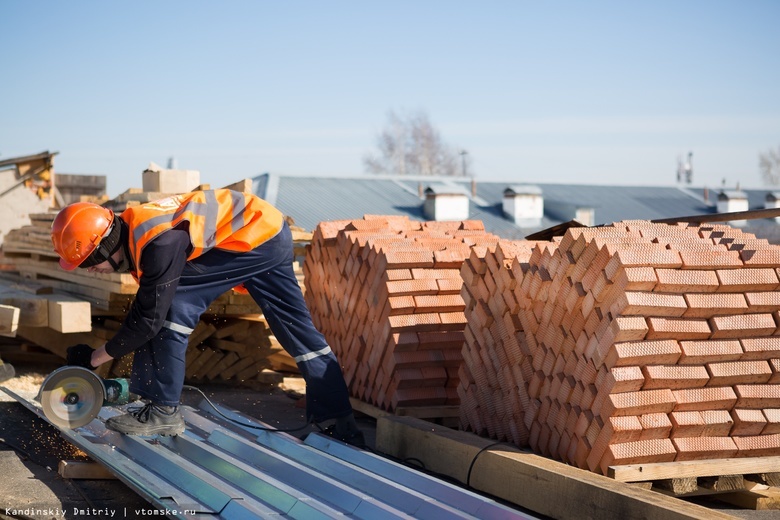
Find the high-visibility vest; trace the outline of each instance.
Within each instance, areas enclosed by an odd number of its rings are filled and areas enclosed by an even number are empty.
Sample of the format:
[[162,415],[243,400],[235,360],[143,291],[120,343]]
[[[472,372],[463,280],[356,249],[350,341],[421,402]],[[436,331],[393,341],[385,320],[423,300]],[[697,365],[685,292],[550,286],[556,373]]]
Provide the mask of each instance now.
[[185,221],[189,221],[189,234],[193,248],[187,260],[195,259],[213,248],[237,252],[248,252],[277,235],[284,223],[283,215],[279,210],[264,200],[254,195],[224,189],[191,192],[166,198],[126,209],[120,217],[129,226],[129,250],[135,265],[134,277],[139,280],[142,274],[140,259],[145,246],[156,237]]

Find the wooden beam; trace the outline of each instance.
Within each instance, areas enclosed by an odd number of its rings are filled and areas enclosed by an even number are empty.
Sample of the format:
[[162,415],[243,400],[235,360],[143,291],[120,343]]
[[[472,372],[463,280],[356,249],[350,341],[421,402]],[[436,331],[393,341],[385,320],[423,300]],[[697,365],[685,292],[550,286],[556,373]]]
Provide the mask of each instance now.
[[2,336],[15,337],[18,328],[20,315],[20,308],[12,306],[0,304],[0,335]]
[[83,343],[87,344],[93,348],[97,348],[104,344],[105,340],[90,333],[85,332],[64,334],[47,327],[27,327],[20,325],[17,335],[39,345],[64,359],[66,355],[67,348],[76,344]]
[[377,420],[376,449],[400,459],[420,459],[428,470],[454,478],[476,489],[552,518],[607,518],[663,520],[682,519],[722,520],[735,518],[726,514],[657,493],[618,482],[608,478],[505,445],[464,432],[453,430],[411,417],[383,416]]
[[18,321],[20,325],[30,327],[47,327],[49,322],[48,315],[48,301],[37,297],[37,295],[18,293],[2,292],[0,295],[0,303],[4,305],[15,307],[19,309],[19,316]]
[[633,482],[676,478],[714,476],[738,474],[774,473],[780,471],[780,456],[768,457],[737,458],[672,462],[668,463],[653,463],[618,466],[611,466],[608,471],[608,476],[622,482]]
[[64,333],[85,332],[91,331],[92,325],[91,307],[89,302],[75,299],[56,298],[58,299],[48,299],[48,326],[56,331]]

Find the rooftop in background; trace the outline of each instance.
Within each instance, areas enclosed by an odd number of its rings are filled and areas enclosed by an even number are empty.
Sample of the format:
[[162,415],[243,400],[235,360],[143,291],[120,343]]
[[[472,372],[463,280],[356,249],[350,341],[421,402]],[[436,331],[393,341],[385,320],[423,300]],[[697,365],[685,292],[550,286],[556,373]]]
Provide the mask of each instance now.
[[[405,215],[415,220],[430,220],[425,207],[425,198],[437,193],[444,195],[461,194],[468,199],[468,219],[483,220],[486,230],[508,239],[521,239],[532,233],[584,215],[590,217],[589,225],[601,225],[623,220],[648,220],[717,213],[719,190],[678,186],[662,187],[618,186],[533,183],[520,184],[503,181],[486,181],[452,177],[379,176],[341,177],[313,177],[266,174],[253,178],[253,192],[274,204],[294,219],[296,225],[312,231],[320,221],[362,218],[365,214]],[[514,219],[506,213],[505,196],[535,196],[542,197],[543,207],[541,218]],[[773,243],[780,243],[780,225],[773,219],[750,220],[741,228]],[[747,196],[749,209],[764,209],[769,195],[776,198],[777,192],[768,187],[764,190],[724,190],[726,194],[742,193]]]

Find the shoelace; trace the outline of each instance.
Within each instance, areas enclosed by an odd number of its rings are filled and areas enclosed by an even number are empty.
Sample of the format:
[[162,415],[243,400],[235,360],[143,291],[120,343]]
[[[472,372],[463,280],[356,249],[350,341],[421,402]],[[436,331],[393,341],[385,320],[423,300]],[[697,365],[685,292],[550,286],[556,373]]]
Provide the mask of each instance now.
[[144,423],[148,422],[149,417],[151,412],[152,403],[148,403],[141,408],[129,410],[128,413],[138,420],[139,422]]

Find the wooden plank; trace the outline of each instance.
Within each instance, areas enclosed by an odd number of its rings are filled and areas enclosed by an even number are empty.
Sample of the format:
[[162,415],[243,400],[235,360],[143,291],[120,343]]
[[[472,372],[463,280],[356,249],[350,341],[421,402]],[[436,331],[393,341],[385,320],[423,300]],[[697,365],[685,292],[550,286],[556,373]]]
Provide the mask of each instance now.
[[58,468],[58,473],[62,478],[73,479],[108,480],[113,480],[117,478],[114,474],[109,471],[106,467],[99,463],[87,461],[60,460]]
[[20,308],[13,306],[0,304],[0,335],[2,336],[15,337],[18,328],[20,316]]
[[734,458],[706,460],[683,461],[664,463],[654,463],[613,466],[609,467],[608,476],[620,482],[633,482],[668,479],[673,478],[716,476],[738,474],[773,473],[780,471],[780,456],[772,457]]
[[29,294],[4,292],[0,294],[0,304],[16,307],[20,310],[18,321],[20,325],[30,327],[47,327],[49,323],[48,308],[48,301]]
[[674,495],[682,495],[695,492],[698,490],[697,477],[687,477],[685,478],[681,478],[667,479],[652,483],[652,486],[664,491],[668,491]]
[[18,331],[19,336],[45,348],[64,359],[66,356],[66,351],[68,347],[79,343],[83,343],[87,344],[93,348],[101,347],[106,341],[87,332],[65,334],[46,327],[28,327],[20,325]]
[[752,489],[717,495],[718,500],[746,509],[759,510],[780,510],[780,489],[764,487],[756,487]]
[[687,519],[716,520],[734,519],[731,515],[615,481],[608,478],[505,445],[490,447],[495,442],[465,432],[457,431],[415,418],[384,416],[377,421],[376,448],[381,452],[403,459],[415,458],[422,461],[427,470],[446,475],[468,484],[475,489],[553,518],[639,518],[656,520]]
[[723,492],[736,491],[745,489],[745,483],[743,475],[721,475],[723,476],[703,477],[698,480],[699,486],[706,489],[719,492]]

